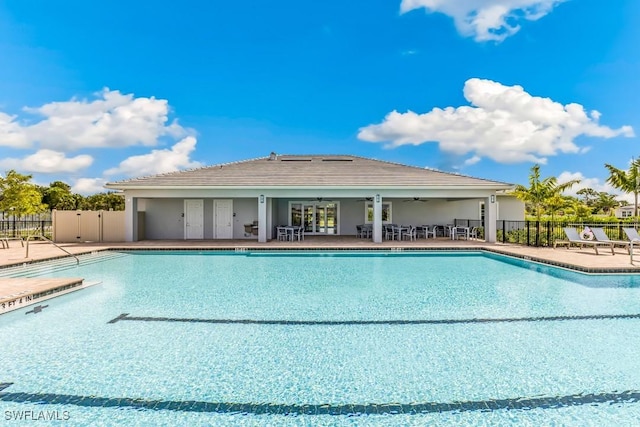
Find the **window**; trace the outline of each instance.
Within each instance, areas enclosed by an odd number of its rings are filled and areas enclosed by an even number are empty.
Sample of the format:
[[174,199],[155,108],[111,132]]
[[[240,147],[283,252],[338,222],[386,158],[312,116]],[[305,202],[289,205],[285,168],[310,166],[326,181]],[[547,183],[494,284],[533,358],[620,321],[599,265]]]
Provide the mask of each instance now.
[[[482,223],[484,223],[485,215],[485,202],[480,202],[479,205],[479,219],[480,219]],[[496,200],[496,219],[499,219],[499,204]]]
[[633,216],[633,213],[631,211],[623,210],[621,212],[621,216],[622,218],[631,217]]
[[296,203],[295,204],[291,204],[290,211],[291,216],[290,220],[290,224],[293,226],[301,226],[302,224],[302,204]]
[[[392,222],[392,202],[383,202],[382,205],[382,220],[383,224]],[[373,222],[373,202],[366,202],[365,205],[365,223],[369,224]]]

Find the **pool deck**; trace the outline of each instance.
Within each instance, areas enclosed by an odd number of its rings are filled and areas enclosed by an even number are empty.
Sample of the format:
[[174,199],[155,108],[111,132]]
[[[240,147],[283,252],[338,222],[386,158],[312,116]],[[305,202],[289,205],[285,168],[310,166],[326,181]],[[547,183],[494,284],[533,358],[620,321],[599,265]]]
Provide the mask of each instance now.
[[[0,278],[0,314],[2,314],[42,302],[61,295],[84,288],[83,278],[74,278]],[[47,306],[34,307],[34,312],[38,312]]]
[[[311,250],[315,249],[322,250],[460,250],[486,250],[529,260],[541,262],[589,273],[640,273],[640,250],[635,251],[635,263],[631,264],[629,255],[624,248],[615,248],[615,255],[604,248],[600,248],[600,254],[596,255],[593,248],[540,248],[498,243],[493,244],[474,240],[451,240],[447,238],[427,239],[420,239],[416,241],[388,241],[378,244],[351,236],[308,236],[304,241],[284,242],[275,240],[265,243],[259,243],[254,240],[160,240],[119,243],[67,243],[58,245],[74,255],[106,250],[238,250]],[[29,243],[29,258],[26,257],[26,248],[21,247],[18,242],[12,242],[9,249],[0,249],[0,268],[69,256],[49,242],[33,241]]]

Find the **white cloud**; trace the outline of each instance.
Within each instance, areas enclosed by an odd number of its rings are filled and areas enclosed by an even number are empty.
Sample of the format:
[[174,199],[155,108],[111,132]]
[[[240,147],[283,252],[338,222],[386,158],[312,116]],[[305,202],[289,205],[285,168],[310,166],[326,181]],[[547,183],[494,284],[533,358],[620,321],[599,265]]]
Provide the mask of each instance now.
[[61,173],[65,172],[69,173],[78,171],[89,167],[93,162],[93,157],[89,155],[80,155],[69,158],[62,152],[45,149],[41,149],[36,152],[21,159],[13,158],[7,158],[0,160],[0,168],[9,169],[15,169],[20,171],[29,173],[33,172],[40,173]]
[[580,172],[575,172],[563,171],[557,178],[558,183],[561,184],[576,179],[580,180],[580,183],[574,185],[563,193],[567,195],[577,196],[577,192],[585,188],[590,188],[598,192],[606,192],[606,193],[619,195],[618,200],[625,200],[633,204],[633,194],[625,194],[620,191],[609,184],[600,180],[599,178],[587,178]]
[[71,192],[83,195],[90,195],[105,192],[104,184],[106,184],[107,180],[103,178],[79,178],[71,187]]
[[33,123],[0,112],[0,145],[22,148],[28,148],[37,144],[42,148],[61,150],[75,150],[87,147],[124,147],[136,145],[155,146],[160,137],[167,135],[174,137],[181,137],[189,133],[175,121],[168,123],[169,106],[166,100],[142,97],[136,98],[131,94],[122,94],[118,91],[104,90],[92,101],[74,99],[64,102],[54,102],[35,108],[24,108],[25,112],[42,119]]
[[423,114],[413,112],[399,113],[394,110],[386,116],[382,123],[366,126],[359,130],[358,139],[371,142],[387,142],[386,147],[392,148],[404,145],[419,145],[429,142],[438,142],[441,150],[447,153],[458,155],[472,154],[473,162],[485,157],[501,163],[533,162],[546,163],[546,157],[562,153],[577,153],[582,152],[573,140],[579,136],[610,138],[621,135],[629,137],[633,136],[633,129],[628,125],[615,130],[597,123],[600,113],[594,111],[587,114],[582,106],[574,103],[563,105],[550,99],[532,96],[520,86],[506,86],[494,81],[471,78],[465,84],[463,93],[472,106],[437,108]]
[[416,9],[423,8],[430,12],[442,13],[453,18],[456,28],[461,35],[472,37],[477,41],[501,41],[519,31],[520,27],[517,22],[523,19],[533,21],[541,18],[551,12],[554,7],[566,0],[402,0],[400,8],[402,14]]
[[0,112],[0,146],[7,146],[17,148],[29,147],[29,142],[20,125],[15,121],[16,117]]
[[189,156],[195,149],[197,140],[193,137],[189,136],[176,143],[171,149],[153,150],[148,154],[129,157],[120,163],[118,167],[105,171],[105,175],[123,174],[129,176],[151,175],[176,171],[180,169],[200,167],[201,163],[195,161],[191,161]]

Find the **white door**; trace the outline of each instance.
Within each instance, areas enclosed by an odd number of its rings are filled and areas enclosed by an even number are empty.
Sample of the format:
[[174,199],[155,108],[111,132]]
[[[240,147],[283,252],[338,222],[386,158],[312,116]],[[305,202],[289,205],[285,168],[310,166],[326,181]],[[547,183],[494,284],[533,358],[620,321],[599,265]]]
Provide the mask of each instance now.
[[219,239],[233,239],[233,215],[232,200],[214,200],[214,238]]
[[185,239],[204,239],[203,224],[203,200],[185,200]]

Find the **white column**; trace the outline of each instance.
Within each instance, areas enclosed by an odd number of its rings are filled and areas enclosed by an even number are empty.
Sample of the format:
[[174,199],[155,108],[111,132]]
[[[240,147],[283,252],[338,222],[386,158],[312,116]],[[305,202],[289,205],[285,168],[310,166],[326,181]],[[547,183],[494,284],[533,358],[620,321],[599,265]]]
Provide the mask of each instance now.
[[382,198],[379,193],[373,196],[373,234],[372,238],[374,243],[382,243]]
[[266,199],[267,201],[267,240],[271,240],[273,237],[273,198],[270,197]]
[[136,241],[138,240],[138,199],[134,197],[128,196],[125,195],[125,240],[129,242]]
[[264,194],[258,195],[258,242],[263,243],[267,242],[267,230],[268,226],[267,215],[267,205],[268,207],[267,199]]
[[485,220],[484,222],[485,240],[488,243],[495,243],[497,236],[496,226],[497,218],[497,211],[496,196],[492,195],[485,199]]

